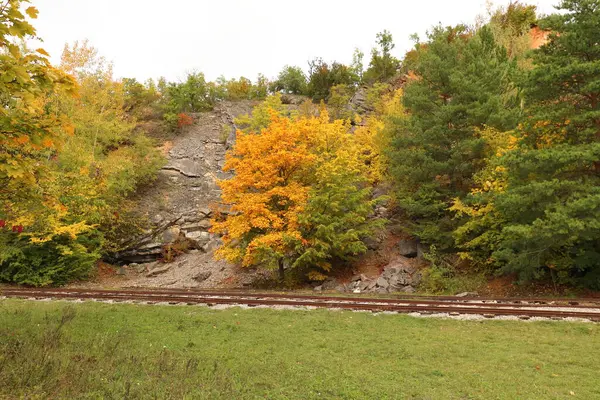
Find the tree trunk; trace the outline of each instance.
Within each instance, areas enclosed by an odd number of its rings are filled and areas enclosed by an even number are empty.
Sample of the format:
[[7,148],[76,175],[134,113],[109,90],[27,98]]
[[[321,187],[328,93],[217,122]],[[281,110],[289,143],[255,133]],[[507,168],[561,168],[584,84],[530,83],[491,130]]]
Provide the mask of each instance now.
[[279,279],[282,283],[284,280],[284,262],[283,258],[280,258],[278,261],[278,267]]

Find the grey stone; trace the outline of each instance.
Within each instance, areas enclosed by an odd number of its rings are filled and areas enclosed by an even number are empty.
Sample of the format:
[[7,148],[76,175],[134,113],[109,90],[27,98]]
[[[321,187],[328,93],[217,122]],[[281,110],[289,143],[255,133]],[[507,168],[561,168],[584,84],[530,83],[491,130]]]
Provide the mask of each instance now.
[[403,286],[407,285],[411,285],[413,282],[411,275],[408,274],[404,272],[403,272],[397,276],[398,280],[398,284]]
[[329,278],[325,281],[322,283],[323,290],[331,290],[335,289],[338,285],[338,284],[335,279],[331,278]]
[[171,159],[168,164],[162,168],[164,170],[175,171],[180,173],[183,177],[192,178],[198,178],[204,175],[204,167],[201,163],[197,163],[195,160],[188,158],[181,158],[177,159]]
[[411,263],[408,257],[400,256],[389,263],[384,269],[384,271],[388,269],[394,270],[398,273],[403,272],[411,274],[416,271],[417,267]]
[[146,274],[146,277],[153,277],[164,273],[170,270],[171,269],[171,265],[170,264],[166,264],[166,265],[162,267],[158,267],[151,270]]
[[418,272],[413,273],[412,277],[411,275],[412,281],[412,283],[411,284],[416,287],[417,286],[419,286],[422,280],[422,273],[417,271]]
[[370,104],[367,100],[368,87],[364,86],[359,88],[350,100],[349,104],[352,109],[362,114],[374,111],[373,107]]
[[413,258],[417,257],[417,243],[418,243],[416,239],[401,239],[398,243],[398,248],[401,255],[409,258]]
[[147,265],[143,264],[133,263],[128,265],[130,266],[129,267],[138,273],[142,273],[147,271]]
[[341,292],[342,292],[342,293],[347,291],[347,287],[344,285],[338,285],[335,289],[336,291]]
[[[143,215],[147,215],[154,228],[162,226],[169,221],[175,221],[177,217],[181,216],[177,223],[181,225],[198,222],[211,216],[210,205],[219,201],[220,192],[215,180],[231,178],[232,174],[223,172],[219,167],[219,163],[223,161],[226,149],[221,138],[221,129],[224,124],[234,128],[234,119],[241,114],[250,113],[255,104],[251,101],[240,101],[235,103],[219,102],[212,111],[193,114],[195,124],[183,130],[171,141],[165,168],[159,171],[153,184],[137,193],[136,200],[137,204],[136,211]],[[140,243],[134,239],[141,240],[149,231],[132,240],[133,248],[109,255],[120,263],[153,261],[161,257],[161,246],[170,243],[178,238],[178,234],[166,233],[167,241],[163,241],[162,230],[154,239],[157,245],[152,245],[152,250],[140,252],[140,246],[147,243]],[[208,220],[204,228],[209,227]]]
[[203,231],[190,231],[192,232],[187,232],[185,233],[185,237],[192,240],[207,242],[210,238],[210,233]]
[[388,288],[390,284],[389,283],[383,276],[380,276],[377,280],[376,282],[377,286],[384,288]]
[[200,231],[191,231],[193,232],[189,232],[185,233],[185,237],[197,243],[200,247],[206,244],[210,239],[210,235],[208,232]]
[[185,232],[204,231],[206,231],[211,225],[209,220],[203,220],[195,223],[191,223],[187,224],[181,226],[181,230]]
[[375,289],[374,292],[377,293],[381,294],[385,294],[389,292],[387,288],[381,287],[379,287]]
[[419,242],[417,246],[417,258],[421,260],[423,260],[426,253],[427,253],[430,251],[430,247],[429,246]]
[[203,207],[199,208],[198,212],[206,217],[207,217],[211,216],[212,212],[209,207]]
[[171,243],[175,242],[178,238],[181,231],[179,226],[172,226],[165,230],[162,235],[162,239],[163,243]]
[[317,292],[319,292],[323,290],[323,289],[322,285],[320,285],[313,288],[313,290]]
[[126,271],[124,267],[122,266],[123,267],[119,267],[116,272],[117,275],[126,275]]
[[377,284],[377,280],[372,280],[368,285],[366,289],[366,290],[370,290],[374,288]]
[[478,293],[476,292],[465,292],[454,295],[457,297],[473,297],[478,296]]
[[210,277],[212,273],[209,271],[201,271],[192,276],[192,279],[198,282],[202,282],[209,278]]
[[196,223],[205,218],[203,215],[195,214],[191,214],[193,215],[186,215],[184,218],[184,222],[189,223],[187,224],[192,224]]
[[353,282],[360,281],[365,281],[369,279],[363,274],[356,274],[358,275],[354,275],[351,281]]
[[372,282],[368,280],[363,280],[359,282],[358,288],[362,291],[366,291],[373,282]]
[[158,242],[152,242],[140,246],[139,245],[138,250],[142,251],[146,250],[159,249],[159,251],[162,247],[162,244]]
[[411,294],[416,292],[416,289],[411,286],[406,286],[401,289],[401,292],[407,293],[411,293]]
[[202,250],[206,253],[212,252],[219,248],[219,247],[221,244],[221,243],[220,239],[212,239],[202,247]]
[[365,244],[369,250],[377,250],[381,248],[382,244],[382,239],[377,237],[371,236],[368,237],[363,240]]
[[397,264],[389,264],[388,266],[384,268],[384,274],[386,274],[388,276],[392,276],[397,274],[404,270]]

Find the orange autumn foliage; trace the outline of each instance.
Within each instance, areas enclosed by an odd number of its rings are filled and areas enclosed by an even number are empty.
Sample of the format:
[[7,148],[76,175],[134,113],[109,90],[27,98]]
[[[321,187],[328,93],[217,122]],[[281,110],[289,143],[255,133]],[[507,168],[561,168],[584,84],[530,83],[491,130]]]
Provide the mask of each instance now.
[[[305,208],[310,187],[302,182],[302,177],[315,158],[309,151],[307,138],[311,135],[313,121],[305,119],[292,120],[283,118],[272,112],[270,125],[259,134],[238,132],[235,148],[226,155],[225,171],[235,171],[235,178],[218,182],[222,192],[222,201],[229,207],[227,219],[218,218],[214,221],[212,232],[223,235],[223,246],[217,252],[218,257],[247,266],[264,263],[273,265],[291,251],[296,244],[302,242],[298,216]],[[241,241],[245,246],[238,246]]]
[[193,124],[193,118],[189,115],[185,113],[179,113],[178,116],[178,128],[182,128],[186,126],[189,126]]

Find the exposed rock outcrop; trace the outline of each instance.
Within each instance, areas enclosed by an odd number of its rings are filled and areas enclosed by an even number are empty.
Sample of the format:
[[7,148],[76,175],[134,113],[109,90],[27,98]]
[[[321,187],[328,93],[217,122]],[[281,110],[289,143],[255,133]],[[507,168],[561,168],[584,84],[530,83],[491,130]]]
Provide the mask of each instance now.
[[264,280],[271,272],[262,270],[243,268],[214,258],[212,251],[206,253],[200,250],[193,250],[176,258],[176,262],[166,263],[159,261],[142,264],[130,264],[124,267],[126,274],[126,280],[118,284],[124,287],[152,287],[175,288],[238,288],[249,287],[258,280]]
[[355,276],[348,288],[349,291],[358,292],[390,293],[397,292],[414,293],[421,281],[421,274],[415,266],[407,258],[399,257],[386,266],[380,276],[374,279],[370,279],[363,275]]
[[363,274],[359,274],[354,276],[349,284],[340,285],[332,278],[330,278],[320,285],[315,287],[313,291],[336,290],[342,292],[367,293],[393,293],[397,292],[414,293],[421,282],[422,277],[421,273],[415,263],[408,258],[400,256],[396,258],[385,267],[380,275],[374,278],[370,278]]
[[[211,212],[210,205],[219,201],[220,193],[217,181],[221,179],[227,179],[230,175],[222,171],[226,150],[234,143],[235,135],[234,117],[243,114],[250,113],[255,101],[220,102],[213,111],[193,115],[195,124],[188,127],[173,140],[164,146],[168,163],[159,171],[156,181],[138,194],[138,211],[152,223],[152,227],[141,237],[131,239],[125,250],[113,256],[120,263],[141,263],[150,262],[162,256],[163,246],[177,242],[186,241],[189,248],[212,252],[216,246],[216,238],[209,233]],[[229,137],[222,137],[226,132],[230,132]]]

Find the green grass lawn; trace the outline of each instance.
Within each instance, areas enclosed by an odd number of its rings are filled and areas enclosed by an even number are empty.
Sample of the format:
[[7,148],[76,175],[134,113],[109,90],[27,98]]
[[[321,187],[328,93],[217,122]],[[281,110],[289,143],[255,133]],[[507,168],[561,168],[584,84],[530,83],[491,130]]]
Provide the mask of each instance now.
[[264,309],[238,309],[216,310],[195,306],[114,305],[95,303],[36,302],[21,300],[0,300],[0,398],[129,399],[436,399],[600,399],[600,325],[558,322],[466,321],[412,318],[407,316],[325,311],[283,311]]

